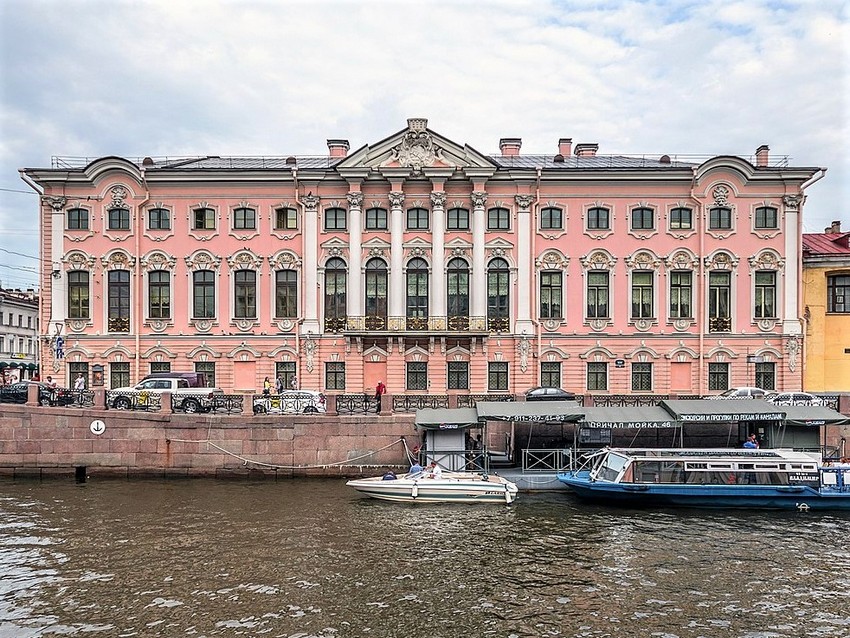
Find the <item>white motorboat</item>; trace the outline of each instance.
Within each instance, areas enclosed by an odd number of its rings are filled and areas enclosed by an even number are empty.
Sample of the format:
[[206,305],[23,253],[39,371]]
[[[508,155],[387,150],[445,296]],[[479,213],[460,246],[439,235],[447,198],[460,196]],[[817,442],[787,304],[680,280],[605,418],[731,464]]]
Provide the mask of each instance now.
[[440,477],[433,478],[425,471],[391,478],[387,475],[383,476],[350,480],[346,484],[364,494],[377,499],[402,502],[442,503],[446,502],[467,503],[492,503],[511,504],[516,498],[518,490],[515,484],[498,475],[470,472],[452,472],[443,470]]

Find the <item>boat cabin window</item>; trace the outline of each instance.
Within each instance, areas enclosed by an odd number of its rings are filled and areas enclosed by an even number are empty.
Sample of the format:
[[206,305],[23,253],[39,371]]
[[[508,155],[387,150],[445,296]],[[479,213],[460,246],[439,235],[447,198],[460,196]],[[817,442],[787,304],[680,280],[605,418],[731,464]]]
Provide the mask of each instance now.
[[623,457],[616,454],[609,454],[604,457],[604,461],[597,471],[596,478],[600,480],[615,481],[621,471],[628,461],[627,457]]
[[684,483],[684,462],[658,461],[636,461],[634,464],[634,482],[639,483]]

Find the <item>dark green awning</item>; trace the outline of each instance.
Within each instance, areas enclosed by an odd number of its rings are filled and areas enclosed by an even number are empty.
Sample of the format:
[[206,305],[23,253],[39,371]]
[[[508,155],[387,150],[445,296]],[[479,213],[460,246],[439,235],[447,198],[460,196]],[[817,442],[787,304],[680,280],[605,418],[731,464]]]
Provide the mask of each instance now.
[[573,401],[541,401],[519,402],[483,402],[477,402],[476,407],[479,419],[484,420],[541,422],[554,421],[577,421],[584,415],[584,409]]
[[478,416],[475,408],[424,408],[416,411],[415,416],[415,426],[420,429],[432,430],[451,429],[458,429],[479,426]]
[[825,406],[776,406],[781,408],[786,414],[786,425],[805,426],[810,426],[817,427],[825,425],[844,425],[850,423],[850,418],[834,410]]

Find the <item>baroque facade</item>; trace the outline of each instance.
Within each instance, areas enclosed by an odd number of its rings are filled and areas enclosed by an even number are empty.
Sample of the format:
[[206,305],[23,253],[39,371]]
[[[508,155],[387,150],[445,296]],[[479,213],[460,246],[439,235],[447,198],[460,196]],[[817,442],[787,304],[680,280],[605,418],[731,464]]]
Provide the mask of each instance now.
[[52,168],[22,169],[23,179],[43,191],[40,212],[44,256],[42,338],[44,366],[68,380],[78,372],[102,374],[106,386],[125,385],[154,370],[204,371],[225,391],[255,390],[266,376],[296,377],[298,386],[336,393],[370,391],[383,379],[391,393],[520,393],[534,385],[553,385],[579,392],[703,394],[742,384],[794,390],[802,385],[799,279],[801,212],[805,189],[822,169],[790,166],[762,145],[751,158],[719,156],[699,160],[599,155],[598,146],[559,139],[556,154],[524,155],[519,138],[502,138],[498,155],[486,155],[431,131],[425,119],[410,119],[406,129],[349,153],[348,140],[328,139],[328,155],[320,157],[209,157],[140,160],[106,157],[80,163],[55,157]]

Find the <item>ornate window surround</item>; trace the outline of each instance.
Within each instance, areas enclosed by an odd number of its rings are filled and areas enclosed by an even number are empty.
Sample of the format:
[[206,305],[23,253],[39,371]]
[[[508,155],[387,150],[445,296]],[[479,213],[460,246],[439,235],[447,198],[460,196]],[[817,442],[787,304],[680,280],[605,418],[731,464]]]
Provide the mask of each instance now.
[[[737,218],[738,214],[737,205],[730,199],[737,196],[738,194],[733,185],[727,182],[718,182],[708,187],[711,194],[711,202],[706,202],[703,206],[703,225],[706,234],[716,239],[725,239],[733,235],[737,232]],[[730,229],[712,229],[710,225],[711,210],[718,207],[730,208]]]
[[[113,242],[123,242],[135,236],[136,232],[136,208],[129,202],[136,196],[125,183],[113,183],[104,192],[101,213],[101,226],[103,236]],[[129,229],[110,229],[108,221],[109,217],[109,211],[114,209],[124,209],[128,211],[129,219]]]
[[[552,248],[544,251],[535,261],[535,279],[538,293],[535,297],[539,300],[542,271],[556,271],[561,273],[561,318],[538,318],[545,330],[553,333],[560,326],[567,324],[569,296],[567,294],[567,286],[570,257],[557,249]],[[539,307],[535,309],[534,315],[539,315]]]
[[640,249],[624,259],[628,273],[628,288],[631,301],[633,277],[635,271],[652,272],[652,317],[644,318],[633,318],[630,307],[628,323],[641,332],[646,332],[659,323],[659,296],[658,275],[662,262],[661,258],[655,255],[653,251],[646,249]]
[[[199,241],[209,241],[219,235],[219,229],[221,221],[219,207],[206,201],[201,201],[197,203],[190,205],[188,209],[187,220],[188,235]],[[201,229],[195,228],[195,212],[202,209],[209,209],[213,211],[214,223],[214,228],[208,229]]]
[[[174,298],[176,278],[175,270],[177,259],[160,250],[153,250],[142,256],[140,260],[140,264],[143,274],[144,280],[142,300],[144,315],[144,325],[150,328],[153,332],[161,333],[174,325]],[[155,271],[160,272],[169,272],[170,283],[171,317],[153,319],[148,316],[149,306],[149,281],[150,273]]]
[[[584,205],[582,211],[582,225],[584,234],[596,240],[602,240],[613,234],[615,223],[614,205],[608,202],[600,201],[594,201]],[[595,208],[602,208],[608,210],[608,215],[609,227],[606,229],[592,229],[588,228],[588,219],[589,211]]]
[[[640,240],[647,240],[659,233],[659,229],[660,223],[658,206],[648,202],[643,201],[634,203],[628,205],[628,234]],[[652,211],[653,226],[649,229],[636,229],[633,227],[632,218],[634,211],[640,209],[648,209]]]
[[[260,229],[261,221],[259,213],[260,206],[254,203],[248,202],[247,200],[243,200],[238,203],[229,206],[228,216],[229,220],[228,229],[228,234],[233,237],[241,241],[248,241],[260,235]],[[240,209],[252,210],[254,214],[254,228],[239,229],[235,228],[235,212]]]
[[[252,251],[244,248],[227,258],[230,274],[228,278],[230,325],[235,327],[242,332],[246,332],[260,324],[261,292],[261,279],[263,258]],[[255,317],[236,317],[235,298],[235,273],[242,270],[253,271],[255,275],[256,315]]]
[[[783,209],[780,203],[766,200],[750,204],[751,233],[756,236],[762,239],[771,239],[778,236],[782,232],[783,220],[782,211]],[[756,211],[761,208],[771,208],[776,210],[776,217],[777,223],[776,228],[756,228]]]

